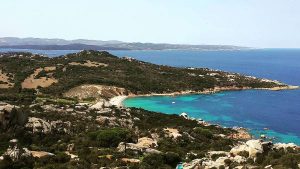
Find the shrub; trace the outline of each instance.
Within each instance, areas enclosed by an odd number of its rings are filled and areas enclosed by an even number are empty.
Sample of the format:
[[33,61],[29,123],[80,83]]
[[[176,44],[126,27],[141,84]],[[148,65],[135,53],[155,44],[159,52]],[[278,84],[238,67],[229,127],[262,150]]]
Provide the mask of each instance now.
[[128,142],[133,141],[133,135],[128,130],[120,128],[113,128],[109,129],[106,129],[94,132],[89,134],[90,139],[94,141],[97,141],[97,144],[102,147],[117,147],[120,142]]
[[142,168],[150,168],[148,167],[157,168],[161,168],[165,163],[165,159],[163,155],[159,154],[152,154],[145,156],[143,160],[141,166],[142,164]]
[[194,132],[199,136],[197,137],[201,136],[199,137],[203,136],[210,139],[213,138],[213,135],[210,130],[201,128],[199,127],[198,127],[194,129]]
[[181,156],[180,158],[179,154],[172,152],[168,152],[165,154],[165,158],[166,164],[167,164],[175,168],[177,164],[181,161]]

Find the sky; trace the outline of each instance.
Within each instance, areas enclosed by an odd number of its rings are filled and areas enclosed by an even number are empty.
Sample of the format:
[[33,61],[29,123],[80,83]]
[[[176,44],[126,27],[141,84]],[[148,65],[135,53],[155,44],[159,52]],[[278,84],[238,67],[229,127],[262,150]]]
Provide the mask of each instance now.
[[0,37],[25,37],[48,38],[76,39],[113,40],[119,40],[129,42],[145,42],[162,43],[195,44],[233,45],[242,46],[268,48],[300,48],[300,0],[0,0]]

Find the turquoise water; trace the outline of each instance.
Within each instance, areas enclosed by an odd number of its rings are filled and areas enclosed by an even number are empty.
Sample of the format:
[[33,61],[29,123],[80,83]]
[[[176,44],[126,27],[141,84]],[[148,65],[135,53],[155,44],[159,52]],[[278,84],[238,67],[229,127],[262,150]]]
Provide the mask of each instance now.
[[[220,124],[227,127],[240,126],[250,128],[252,134],[258,137],[262,134],[264,134],[271,138],[275,137],[274,141],[285,142],[294,142],[300,145],[300,132],[299,128],[300,116],[300,104],[299,100],[289,100],[290,95],[298,96],[299,92],[289,91],[280,91],[276,92],[256,90],[248,90],[246,91],[238,91],[222,92],[214,94],[204,95],[206,94],[194,95],[168,96],[162,96],[140,97],[126,99],[123,104],[128,107],[137,107],[156,112],[162,112],[168,114],[178,114],[185,112],[191,117],[205,120],[215,124]],[[264,128],[268,128],[271,130],[264,130]]]
[[[171,97],[166,96],[146,97],[131,98],[124,101],[124,104],[129,107],[141,107],[148,110],[170,114],[179,114],[186,111],[191,117],[200,118],[215,123],[230,127],[233,126],[240,126],[249,128],[254,135],[258,136],[264,134],[270,137],[275,137],[276,141],[285,142],[294,142],[300,145],[300,90],[272,91],[251,90],[247,91],[239,91],[225,92],[209,95],[190,95]],[[181,67],[205,67],[227,71],[236,72],[248,75],[278,80],[293,85],[300,85],[300,49],[261,49],[257,50],[227,51],[109,51],[118,56],[130,56],[141,60],[159,64]],[[53,57],[69,53],[78,52],[71,50],[64,51],[42,50],[25,50],[34,53],[44,54]],[[0,49],[3,53],[11,49]],[[263,130],[268,127],[271,130]]]
[[[249,128],[252,134],[257,137],[264,134],[278,142],[294,142],[300,145],[300,90],[271,91],[257,90],[250,90],[246,91],[236,91],[224,92],[208,95],[189,95],[172,97],[166,96],[145,97],[131,98],[124,101],[124,105],[130,107],[140,107],[148,110],[170,114],[179,114],[183,112],[187,112],[189,116],[202,119],[210,122],[230,127],[235,126],[239,126]],[[206,67],[245,74],[265,78],[276,79],[289,84],[296,85],[300,85],[300,49],[264,49],[262,50],[236,51],[122,51],[113,52],[120,56],[128,55],[142,60],[154,63],[182,67],[192,66],[195,67]],[[270,130],[263,130],[267,128]]]

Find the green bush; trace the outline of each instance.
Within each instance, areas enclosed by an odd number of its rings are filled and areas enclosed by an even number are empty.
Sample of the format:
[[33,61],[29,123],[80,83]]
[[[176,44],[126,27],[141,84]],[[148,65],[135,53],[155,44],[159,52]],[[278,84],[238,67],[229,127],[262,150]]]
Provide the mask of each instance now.
[[203,136],[210,139],[213,138],[213,135],[210,130],[201,128],[199,127],[198,127],[194,129],[194,131],[198,136],[199,137]]
[[108,129],[104,129],[99,131],[93,132],[89,134],[90,139],[94,141],[97,141],[97,144],[102,147],[117,147],[120,142],[129,142],[133,141],[133,135],[127,129],[117,128],[110,128]]
[[163,155],[159,154],[152,154],[145,156],[143,160],[141,165],[143,169],[144,168],[147,169],[152,167],[152,169],[155,168],[163,168],[161,167],[165,165],[165,159]]
[[165,158],[166,164],[167,164],[175,168],[179,162],[181,162],[182,159],[181,158],[179,155],[179,154],[172,152],[168,152],[165,154]]

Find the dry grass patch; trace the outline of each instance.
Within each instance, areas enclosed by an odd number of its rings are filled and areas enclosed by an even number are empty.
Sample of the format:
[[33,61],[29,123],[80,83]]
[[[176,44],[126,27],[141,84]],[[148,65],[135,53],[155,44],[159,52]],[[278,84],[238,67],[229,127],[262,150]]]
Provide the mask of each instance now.
[[3,72],[2,71],[1,69],[0,71],[0,88],[6,89],[4,88],[10,88],[14,86],[14,83],[10,82],[13,80],[10,78],[14,76]]
[[58,80],[52,77],[52,73],[48,73],[46,74],[50,77],[44,77],[36,78],[39,74],[40,73],[44,70],[46,72],[50,72],[56,70],[56,67],[47,67],[43,68],[39,68],[35,70],[33,74],[32,74],[28,77],[22,82],[22,88],[33,89],[35,89],[39,87],[43,87],[43,88],[51,86],[53,83],[57,83],[58,81]]

